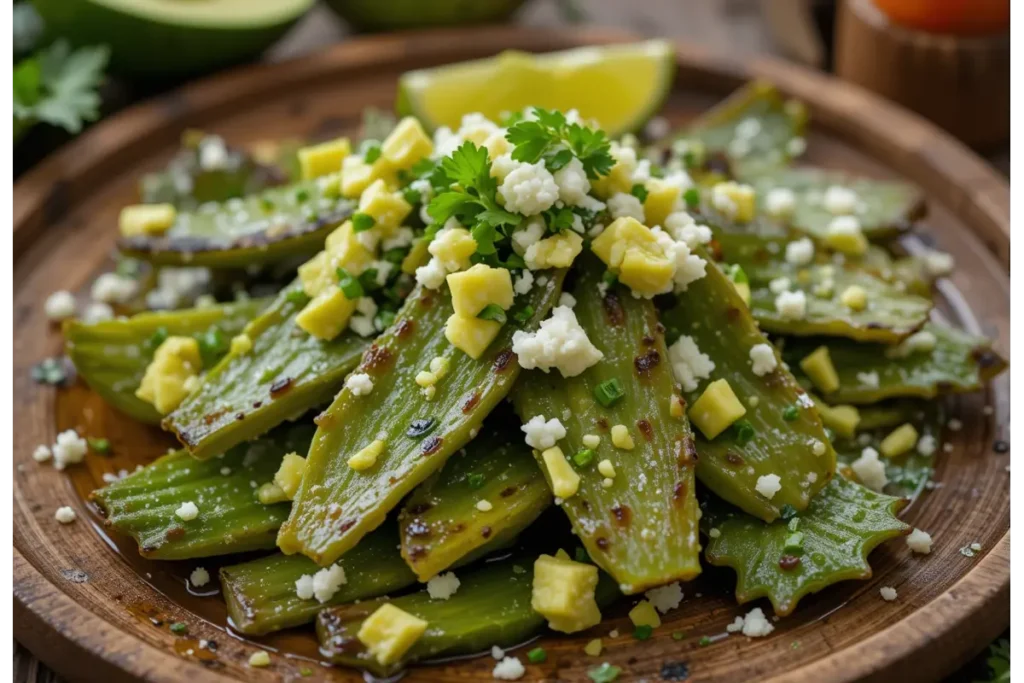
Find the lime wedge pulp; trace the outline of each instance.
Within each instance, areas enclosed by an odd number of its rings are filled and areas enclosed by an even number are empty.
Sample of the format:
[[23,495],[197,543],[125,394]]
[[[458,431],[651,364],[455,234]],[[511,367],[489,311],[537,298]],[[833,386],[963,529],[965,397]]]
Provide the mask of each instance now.
[[518,111],[528,106],[562,110],[577,109],[585,119],[596,119],[612,138],[639,128],[661,105],[671,86],[675,63],[673,46],[667,41],[653,40],[639,43],[585,47],[537,55],[508,50],[495,57],[405,73],[400,80],[397,108],[400,115],[414,114],[431,130],[441,126],[458,127],[463,115],[477,111],[496,121],[503,113]]

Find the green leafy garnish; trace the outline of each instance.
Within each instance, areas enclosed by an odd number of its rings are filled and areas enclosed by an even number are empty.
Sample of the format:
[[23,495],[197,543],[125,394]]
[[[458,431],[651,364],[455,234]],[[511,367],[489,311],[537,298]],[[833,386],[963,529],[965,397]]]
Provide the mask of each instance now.
[[95,120],[99,114],[100,98],[96,90],[102,79],[109,55],[109,49],[104,46],[84,47],[73,51],[69,43],[62,39],[34,55],[19,62],[13,70],[13,94],[14,138],[18,138],[35,123],[42,122],[62,128],[70,133],[79,133],[84,122]]
[[588,177],[592,179],[608,174],[614,164],[610,151],[610,143],[603,131],[592,129],[577,123],[569,123],[562,112],[533,108],[536,120],[518,122],[508,129],[506,139],[515,146],[512,152],[512,159],[527,163],[535,163],[543,158],[547,167],[555,166],[559,169],[571,160],[566,151],[579,159]]

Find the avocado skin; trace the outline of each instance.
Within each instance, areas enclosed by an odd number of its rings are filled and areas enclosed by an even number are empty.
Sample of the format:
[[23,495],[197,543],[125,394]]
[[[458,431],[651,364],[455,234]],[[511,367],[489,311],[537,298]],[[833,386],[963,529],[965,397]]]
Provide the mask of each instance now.
[[165,22],[131,13],[105,5],[101,0],[33,0],[33,4],[45,23],[48,33],[65,37],[77,46],[103,44],[111,47],[110,71],[121,75],[172,79],[195,75],[251,60],[280,38],[313,5],[313,0],[296,4],[296,10],[292,16],[269,23],[246,26],[219,26]]
[[523,0],[326,0],[326,4],[355,30],[362,32],[386,31],[430,27],[465,25],[505,20],[523,4]]

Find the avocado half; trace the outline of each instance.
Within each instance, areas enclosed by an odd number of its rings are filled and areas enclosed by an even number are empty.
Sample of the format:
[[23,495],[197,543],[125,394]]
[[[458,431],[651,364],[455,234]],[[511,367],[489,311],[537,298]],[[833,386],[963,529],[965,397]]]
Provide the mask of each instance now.
[[383,31],[472,24],[504,20],[523,4],[525,0],[326,0],[326,4],[357,31]]
[[162,77],[178,77],[192,75],[248,60],[258,55],[279,38],[314,4],[315,0],[32,0],[51,35],[64,36],[77,45],[105,44],[111,47],[111,69],[120,74]]

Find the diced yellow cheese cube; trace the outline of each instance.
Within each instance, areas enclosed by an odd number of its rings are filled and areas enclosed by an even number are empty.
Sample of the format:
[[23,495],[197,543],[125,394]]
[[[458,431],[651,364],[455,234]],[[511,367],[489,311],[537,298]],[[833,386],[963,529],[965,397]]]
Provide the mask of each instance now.
[[[485,141],[483,146],[487,149],[489,159],[492,161],[507,153],[511,153],[512,147],[505,136],[504,130],[501,129],[491,134]],[[494,175],[494,170],[492,166],[492,175]]]
[[313,297],[318,295],[328,287],[334,285],[335,277],[328,264],[328,255],[326,251],[322,251],[298,267],[298,274],[306,296]]
[[202,370],[202,360],[198,343],[193,337],[173,336],[167,338],[156,350],[152,361],[146,369],[140,385],[135,394],[138,398],[153,405],[160,414],[166,414],[176,409],[189,393],[186,384]]
[[376,439],[348,459],[347,463],[350,468],[357,471],[363,471],[372,467],[383,452],[386,443],[380,439]]
[[348,299],[339,287],[331,287],[312,299],[296,317],[296,324],[306,332],[320,339],[327,340],[333,339],[345,330],[356,308],[356,301]]
[[122,208],[119,217],[119,226],[121,234],[126,237],[161,235],[173,226],[177,213],[176,208],[171,204],[132,205]]
[[306,468],[306,459],[293,452],[285,455],[279,468],[274,477],[274,483],[281,488],[284,493],[289,500],[293,499],[300,484]]
[[533,610],[548,619],[550,629],[566,633],[577,632],[598,624],[601,617],[595,598],[595,591],[598,580],[598,571],[596,566],[541,554],[535,562],[531,605]]
[[629,611],[628,615],[634,626],[649,626],[653,628],[658,628],[661,624],[660,616],[657,611],[649,600],[642,600]]
[[374,253],[361,243],[358,238],[351,221],[346,221],[327,237],[324,248],[327,253],[326,274],[332,284],[337,281],[336,269],[340,267],[345,269],[350,275],[357,276],[363,273],[374,260]]
[[614,478],[616,474],[613,463],[608,459],[603,459],[598,464],[598,470],[601,475],[605,477]]
[[591,639],[583,649],[585,653],[590,656],[599,656],[603,649],[603,645],[602,640],[598,638],[599,639]]
[[712,440],[745,414],[746,409],[736,396],[727,379],[720,379],[712,382],[707,386],[703,393],[694,403],[690,411],[690,421],[696,425],[707,439]]
[[415,382],[420,386],[425,388],[426,387],[432,386],[438,382],[438,378],[434,373],[427,371],[420,371],[415,378]]
[[449,317],[446,324],[445,333],[446,339],[457,348],[461,350],[474,359],[478,359],[501,330],[502,324],[496,321],[484,320],[470,316],[463,316],[456,313]]
[[665,219],[672,213],[677,203],[681,199],[682,189],[680,185],[657,178],[652,178],[645,183],[645,187],[648,193],[643,205],[646,222],[650,225],[664,226]]
[[409,252],[403,260],[400,266],[402,272],[408,275],[414,275],[416,270],[420,267],[427,264],[430,258],[429,251],[429,245],[425,239],[420,238],[414,242]]
[[630,249],[626,253],[620,266],[618,276],[619,280],[635,292],[644,296],[651,296],[669,291],[671,287],[675,270],[674,264],[665,256],[637,249]]
[[570,560],[572,559],[566,550],[560,548],[556,551],[555,556],[556,558],[564,560]]
[[374,227],[380,229],[383,235],[390,235],[412,211],[412,206],[406,201],[401,193],[390,191],[384,179],[377,178],[363,192],[359,201],[358,210],[373,217],[375,222]]
[[363,192],[375,179],[375,172],[373,166],[367,164],[361,155],[351,155],[343,159],[341,173],[341,195],[346,198],[357,199]]
[[839,377],[830,356],[827,346],[821,346],[800,361],[800,367],[818,389],[825,393],[830,393],[836,391],[840,385]]
[[859,410],[853,405],[840,405],[830,406],[820,401],[816,401],[815,405],[824,426],[835,431],[837,435],[847,438],[851,438],[855,435],[857,426],[860,421]]
[[625,162],[617,158],[608,174],[591,181],[591,187],[593,194],[602,199],[607,199],[617,193],[629,193],[633,184],[633,174],[635,170],[635,163]]
[[626,426],[619,424],[612,427],[611,432],[611,441],[616,448],[627,450],[632,450],[635,446],[634,442]]
[[566,268],[572,265],[573,261],[582,250],[583,240],[582,236],[575,232],[568,230],[541,240],[528,248],[525,254],[527,266],[532,270],[551,268]]
[[683,400],[680,396],[673,394],[670,399],[670,416],[674,418],[682,418],[685,413],[685,404]]
[[844,290],[841,295],[841,302],[853,311],[863,311],[867,306],[867,294],[864,288],[858,285],[851,285]]
[[306,180],[316,178],[331,173],[337,172],[341,167],[343,161],[351,152],[351,145],[347,138],[342,137],[337,139],[315,145],[300,148],[297,153],[302,179]]
[[551,483],[552,492],[558,497],[564,499],[570,498],[577,493],[580,482],[580,477],[571,466],[558,445],[544,450],[542,455]]
[[657,254],[662,252],[656,237],[652,231],[633,217],[623,217],[615,220],[592,242],[591,250],[610,268],[618,268],[621,264],[628,248],[638,248]]
[[465,271],[449,274],[446,279],[451,293],[453,308],[456,314],[468,317],[476,317],[488,304],[496,304],[505,311],[513,305],[514,293],[510,272],[506,268],[494,267],[483,264],[477,264]]
[[293,497],[286,495],[283,489],[274,482],[267,482],[261,486],[257,491],[257,499],[261,504],[268,505],[291,500]]
[[242,333],[232,338],[230,344],[230,353],[237,355],[243,355],[249,352],[252,348],[253,343],[251,338],[248,334]]
[[[831,226],[825,238],[825,244],[832,249],[848,255],[863,255],[867,250],[868,246],[868,242],[862,231],[858,227],[854,229],[850,225],[851,229],[832,230]],[[850,217],[842,216],[840,219],[845,219]],[[834,222],[839,219],[834,219]]]
[[715,185],[712,189],[712,205],[718,210],[738,222],[749,222],[754,218],[756,207],[756,193],[750,185],[736,183],[735,181],[727,181]]
[[419,161],[429,156],[433,150],[433,144],[431,138],[427,135],[417,118],[409,116],[402,119],[384,141],[381,146],[381,159],[394,169],[409,169]]
[[367,647],[369,655],[376,659],[379,664],[386,666],[396,663],[415,643],[427,629],[428,622],[404,611],[389,602],[386,602],[364,620],[357,633],[357,639]]
[[471,262],[470,258],[477,250],[477,243],[469,231],[464,228],[448,228],[440,231],[430,243],[428,247],[428,252],[440,260],[446,271],[451,272],[461,271],[470,268]]
[[894,457],[904,454],[913,448],[918,443],[918,433],[915,427],[910,423],[905,423],[891,432],[881,443],[879,450],[882,455],[886,457]]

